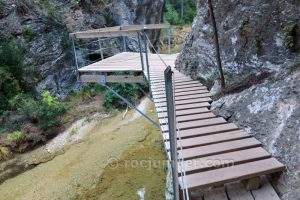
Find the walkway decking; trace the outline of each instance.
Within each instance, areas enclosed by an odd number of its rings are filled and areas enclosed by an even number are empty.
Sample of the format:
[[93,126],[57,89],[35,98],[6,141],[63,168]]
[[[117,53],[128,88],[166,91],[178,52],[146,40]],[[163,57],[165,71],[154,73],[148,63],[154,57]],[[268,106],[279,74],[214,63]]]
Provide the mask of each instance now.
[[[175,59],[171,65],[169,59],[169,65],[173,68],[174,74],[174,81],[175,111],[180,135],[177,142],[178,146],[178,155],[180,155],[179,149],[181,144],[183,151],[184,163],[186,174],[186,180],[189,191],[194,191],[200,189],[206,189],[210,187],[223,186],[228,183],[259,177],[265,175],[283,171],[285,166],[279,162],[263,149],[261,143],[250,135],[232,123],[228,123],[224,118],[217,116],[210,111],[211,96],[206,87],[177,71],[174,67]],[[166,67],[163,63],[159,63],[151,64],[150,58],[150,83],[157,113],[162,130],[162,134],[167,151],[169,151],[169,136],[167,123],[167,111],[164,77],[164,71]],[[227,199],[227,195],[230,199],[279,199],[276,193],[270,184],[265,179],[262,189],[266,195],[262,196],[257,195],[260,190],[246,191],[242,184],[238,183],[224,187],[204,193],[204,199]],[[185,187],[182,182],[183,179],[179,178],[181,188]],[[179,170],[183,168],[178,166]]]
[[[261,189],[246,191],[243,185],[236,181],[249,180],[254,180],[258,177],[284,171],[284,165],[279,162],[263,149],[261,143],[253,137],[232,123],[228,123],[224,118],[216,116],[210,109],[211,95],[206,87],[179,72],[174,68],[177,55],[160,55],[165,62],[173,68],[174,74],[174,86],[176,119],[180,130],[180,137],[178,134],[178,149],[181,144],[183,151],[184,163],[186,174],[185,178],[189,191],[196,191],[213,187],[221,186],[220,188],[208,190],[198,193],[192,193],[192,197],[198,195],[197,199],[228,199],[262,199],[279,199],[273,188],[267,180],[263,179]],[[161,128],[166,151],[169,152],[169,136],[167,122],[167,105],[165,92],[164,71],[166,67],[156,54],[149,54],[150,74],[150,84],[154,102]],[[141,66],[140,54],[136,53],[122,53],[94,64],[80,69],[81,76],[85,76],[84,73],[89,72],[137,72],[143,73]],[[99,82],[99,77],[90,78],[94,75],[87,75],[84,80],[87,82]],[[179,178],[181,188],[187,187],[182,182],[183,179]],[[148,73],[144,71],[145,77],[148,77]]]

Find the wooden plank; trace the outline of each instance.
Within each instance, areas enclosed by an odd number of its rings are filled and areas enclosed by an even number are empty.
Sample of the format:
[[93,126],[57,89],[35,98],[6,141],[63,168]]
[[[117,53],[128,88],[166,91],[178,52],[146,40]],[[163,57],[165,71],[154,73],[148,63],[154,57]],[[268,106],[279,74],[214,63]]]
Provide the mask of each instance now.
[[[212,112],[207,108],[205,107],[202,108],[200,108],[189,110],[184,110],[176,111],[176,117],[185,116],[185,115],[200,114]],[[167,113],[165,112],[159,112],[157,114],[159,119],[160,118],[165,118],[167,117]]]
[[204,146],[197,147],[185,149],[184,148],[183,153],[185,160],[196,158],[204,157],[219,154],[224,153],[252,148],[261,146],[260,142],[254,138],[247,138],[245,139],[244,139],[233,141],[226,142],[215,144]]
[[[175,79],[175,82],[183,80],[190,80],[188,81],[192,80],[192,79],[186,76],[182,75],[180,76],[173,76],[173,82]],[[165,77],[164,76],[162,77],[155,77],[151,76],[151,78],[150,76],[151,82],[156,83],[163,81],[165,81]]]
[[[185,78],[181,78],[175,79],[175,83],[180,83],[189,82],[193,80],[186,77]],[[165,79],[157,79],[155,80],[151,79],[151,84],[162,83],[164,83]]]
[[[218,168],[231,166],[245,163],[268,158],[272,156],[262,148],[260,147],[256,147],[258,148],[253,148],[226,153],[219,154],[211,156],[200,158],[188,160],[183,163],[186,174],[188,174],[206,171]],[[182,169],[178,163],[179,167],[179,174],[182,170]]]
[[218,187],[220,188],[215,188],[205,191],[204,196],[204,200],[226,200],[228,199],[227,196],[226,192],[224,187]]
[[197,120],[202,119],[213,118],[216,116],[212,113],[205,113],[201,114],[195,114],[191,115],[179,116],[176,118],[177,122],[183,122]]
[[[182,90],[176,90],[175,88],[175,94],[179,94],[181,93],[193,91],[195,93],[200,93],[198,92],[203,93],[208,93],[209,91],[205,89],[197,89],[193,90],[195,89],[188,90],[190,89]],[[153,91],[152,94],[155,95],[164,95],[165,93],[165,91]]]
[[131,35],[135,35],[139,32],[143,30],[156,29],[165,29],[170,27],[170,25],[166,24],[146,24],[144,25],[127,25],[111,27],[96,29],[71,33],[70,36],[74,36],[77,38],[96,38],[109,37],[124,36],[128,36],[128,33],[131,33]]
[[239,182],[234,182],[236,183],[233,183],[226,185],[226,189],[228,196],[230,200],[254,200],[254,199],[250,192],[245,190],[244,186]]
[[[190,104],[198,103],[202,103],[206,102],[208,103],[212,102],[212,99],[208,97],[204,97],[206,98],[191,99],[183,100],[178,100],[176,101],[175,99],[175,104],[176,106]],[[157,106],[161,107],[165,107],[167,106],[167,102],[165,101],[163,102],[156,102],[160,105]]]
[[[175,87],[175,90],[178,91],[187,91],[202,90],[206,90],[208,89],[204,86],[202,86],[198,84],[196,86],[196,84],[194,85],[187,85],[188,87],[183,88],[179,88]],[[156,93],[161,92],[165,92],[165,87],[155,88],[152,87],[152,90]]]
[[[145,81],[143,77],[141,76],[106,76],[106,81],[110,83],[144,83]],[[80,75],[80,82],[99,83],[101,75]]]
[[[197,84],[195,83],[199,84],[199,82],[197,81],[187,81],[189,82],[176,83],[175,81],[175,86],[182,86],[184,85]],[[166,83],[162,82],[160,83],[150,84],[153,85],[155,87],[164,86],[164,84]]]
[[227,123],[229,124],[225,124],[210,126],[204,127],[191,129],[183,130],[180,131],[181,138],[187,138],[192,137],[209,135],[214,134],[230,131],[238,130],[238,128],[235,124],[231,123]]
[[209,145],[218,143],[231,141],[241,139],[252,137],[250,135],[240,130],[237,131],[235,131],[217,134],[205,136],[189,138],[187,139],[182,139],[178,144],[179,148],[181,146],[184,148],[190,148],[200,146]]
[[260,188],[256,190],[252,190],[252,194],[253,194],[255,200],[280,200],[276,192],[272,186],[269,182],[264,176],[261,180],[261,186]]
[[[182,122],[186,122],[191,121],[204,119],[215,118],[216,116],[212,113],[204,113],[202,114],[198,114],[188,115],[176,117],[176,121],[179,123]],[[167,119],[160,118],[159,120],[160,124],[165,124],[167,123]]]
[[[198,98],[209,97],[213,96],[209,93],[204,93],[202,94],[193,94],[182,96],[175,96],[175,100],[182,100],[193,99]],[[166,99],[165,95],[159,95],[161,96],[155,95],[153,95],[154,100],[157,102],[162,102],[166,100]]]
[[[203,101],[210,100],[211,94],[209,93],[205,93],[207,94],[190,95],[183,96],[179,97],[175,97],[175,102],[181,104],[182,101],[189,100],[198,100],[199,98],[199,101]],[[157,103],[161,103],[166,102],[166,98],[154,98],[154,102]],[[196,97],[198,98],[195,98]]]
[[[202,102],[204,103],[198,103],[190,104],[180,105],[176,106],[176,111],[184,110],[188,110],[200,108],[210,107],[210,104],[206,102]],[[159,107],[156,107],[157,112],[165,112],[167,111],[167,107],[161,106],[157,106]]]
[[[284,165],[279,162],[274,158],[268,158],[270,159],[265,159],[229,167],[217,169],[209,171],[192,174],[186,176],[188,184],[189,189],[192,190],[209,187],[216,186],[220,186],[231,182],[248,179],[254,177],[256,177],[281,171],[284,169]],[[180,177],[179,179],[181,187],[183,187]]]
[[[195,128],[201,127],[210,126],[214,125],[227,123],[225,119],[221,117],[216,118],[206,119],[201,120],[186,122],[182,122],[178,123],[178,126],[180,130],[190,129]],[[164,130],[168,131],[168,125],[161,125],[161,128],[162,126]]]
[[[200,83],[191,83],[191,84],[175,86],[175,89],[180,89],[193,87],[197,86],[201,87],[205,87],[207,90],[207,88]],[[158,86],[152,86],[151,84],[152,89],[155,90],[165,90],[165,86],[164,85]]]

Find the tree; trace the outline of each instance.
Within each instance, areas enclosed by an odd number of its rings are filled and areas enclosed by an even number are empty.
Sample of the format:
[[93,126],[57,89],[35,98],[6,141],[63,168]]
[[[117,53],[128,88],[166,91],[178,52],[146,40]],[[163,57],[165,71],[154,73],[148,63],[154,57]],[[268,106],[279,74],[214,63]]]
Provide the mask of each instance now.
[[216,56],[217,64],[219,71],[221,82],[221,87],[224,91],[225,87],[225,80],[223,71],[221,62],[220,53],[219,41],[218,36],[218,32],[215,19],[213,7],[212,2],[211,0],[208,0],[208,5],[210,14],[210,18],[213,29],[214,37],[215,48],[216,52]]

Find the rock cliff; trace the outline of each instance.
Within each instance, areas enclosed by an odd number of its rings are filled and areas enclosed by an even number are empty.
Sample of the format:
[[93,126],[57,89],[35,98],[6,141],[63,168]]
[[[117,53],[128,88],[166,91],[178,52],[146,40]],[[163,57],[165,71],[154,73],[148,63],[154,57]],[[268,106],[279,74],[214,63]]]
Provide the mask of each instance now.
[[[92,29],[110,26],[126,24],[160,23],[163,5],[163,0],[154,1],[154,0],[133,1],[105,0],[98,1],[94,0],[81,0],[77,1],[71,0],[64,1],[56,0],[40,0],[36,1],[26,0],[0,0],[0,42],[14,38],[24,48],[26,68],[30,69],[35,72],[33,76],[28,77],[26,81],[35,85],[35,90],[37,95],[44,90],[49,90],[51,93],[63,98],[72,90],[76,90],[81,86],[76,82],[75,66],[71,43],[68,34],[75,31]],[[159,32],[153,32],[150,37],[154,43],[158,40]]]
[[220,95],[219,77],[216,64],[212,30],[206,1],[200,1],[197,16],[194,20],[191,33],[186,39],[184,48],[176,62],[176,67],[182,72],[200,80],[210,88],[212,93],[216,95],[212,107],[215,113],[233,122],[260,140],[270,152],[287,166],[287,172],[276,186],[283,199],[298,199],[300,195],[299,187],[300,183],[300,159],[299,155],[300,147],[300,95],[299,85],[300,75],[300,1],[255,1],[240,0],[242,1],[216,0],[213,1],[216,18],[221,49],[221,56],[228,90],[226,95]]

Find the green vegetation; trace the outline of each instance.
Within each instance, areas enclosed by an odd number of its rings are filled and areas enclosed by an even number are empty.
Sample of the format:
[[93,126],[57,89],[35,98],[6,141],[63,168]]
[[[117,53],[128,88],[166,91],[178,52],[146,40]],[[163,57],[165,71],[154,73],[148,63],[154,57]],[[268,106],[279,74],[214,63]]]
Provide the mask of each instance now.
[[165,23],[166,22],[167,22],[173,25],[179,25],[180,23],[180,18],[178,13],[171,4],[166,4],[166,12],[164,16]]
[[298,58],[300,57],[296,58],[294,62],[289,68],[289,72],[291,73],[295,71],[299,71],[300,69],[300,58]]
[[24,37],[27,42],[29,42],[33,40],[37,35],[37,33],[30,27],[26,27],[24,31]]
[[[116,84],[112,84],[111,86],[117,93],[121,95],[125,98],[130,101],[134,104],[138,97],[137,92],[137,88],[134,84],[122,83],[114,83]],[[120,100],[117,96],[110,91],[108,90],[106,90],[104,94],[104,102],[103,106],[107,109],[110,109],[115,107],[118,108],[123,107],[125,106],[124,102]]]
[[83,88],[77,92],[72,91],[72,92],[69,93],[68,101],[72,104],[84,101],[85,100],[90,99],[100,94],[100,92],[104,91],[104,89],[101,85],[97,84],[89,84],[89,85]]
[[247,28],[250,23],[250,19],[248,17],[244,17],[243,20],[242,24],[239,28],[239,31],[241,35],[246,35]]
[[18,46],[14,39],[0,44],[0,78],[1,76],[0,83],[0,116],[4,111],[9,109],[9,103],[8,105],[9,100],[24,90],[25,88],[24,84],[22,83],[24,71],[23,60],[23,54],[19,45]]
[[46,91],[42,93],[42,100],[35,100],[29,95],[20,94],[14,97],[10,102],[11,107],[16,109],[19,115],[25,119],[29,120],[34,123],[37,123],[40,128],[45,131],[51,130],[53,128],[62,124],[60,117],[61,116],[66,113],[69,108],[68,104],[59,101],[57,97],[50,96],[50,92]]
[[287,25],[283,28],[283,32],[285,41],[285,43],[289,48],[293,48],[295,43],[295,39],[294,34],[296,26],[296,23],[292,21],[289,21]]
[[51,23],[57,24],[61,24],[62,20],[62,16],[60,15],[59,10],[56,6],[55,3],[50,0],[41,0],[42,7],[46,13],[48,18],[48,22]]
[[7,141],[11,144],[15,144],[16,146],[20,146],[19,145],[23,139],[24,138],[24,134],[20,131],[16,131],[7,135]]
[[256,35],[254,38],[254,42],[256,53],[260,53],[261,49],[262,45],[261,47],[262,39],[262,37],[260,35]]
[[181,0],[167,0],[164,11],[164,22],[169,23],[173,25],[185,24],[189,24],[192,23],[193,20],[196,15],[196,1],[194,0],[184,0],[183,7],[183,11],[184,11],[183,15],[183,19],[181,19]]
[[70,133],[70,137],[71,137],[78,134],[78,130],[74,128],[72,128]]

